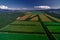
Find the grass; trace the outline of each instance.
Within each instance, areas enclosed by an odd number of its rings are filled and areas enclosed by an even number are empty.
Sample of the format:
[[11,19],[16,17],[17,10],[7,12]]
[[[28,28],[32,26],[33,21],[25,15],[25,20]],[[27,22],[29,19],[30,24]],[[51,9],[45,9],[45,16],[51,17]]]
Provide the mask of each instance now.
[[41,14],[41,12],[32,12],[32,14]]
[[45,25],[58,25],[56,26],[60,25],[60,23],[56,22],[44,22]]
[[39,12],[34,11],[33,10],[32,14],[44,14],[46,12],[38,11]]
[[45,26],[46,25],[49,30],[49,31],[54,32],[60,32],[60,23],[56,22],[44,22]]
[[48,40],[47,36],[44,34],[18,34],[6,33],[0,33],[0,40]]
[[60,32],[60,26],[47,26],[48,29],[52,32]]
[[38,22],[25,21],[14,21],[14,22],[9,25],[8,25],[1,29],[0,30],[5,31],[16,31],[29,32],[44,32],[44,31],[40,23]]
[[[17,32],[19,31],[19,32],[41,32],[41,33],[44,32],[44,29],[42,28],[41,24],[38,22],[37,21],[34,21],[34,20],[36,20],[36,18],[33,19],[33,21],[30,20],[30,21],[21,21],[19,20],[19,21],[16,20],[15,19],[18,17],[22,16],[20,14],[8,14],[8,15],[7,14],[2,14],[2,15],[0,14],[0,27],[3,27],[3,28],[0,29],[0,31],[16,31]],[[45,34],[24,34],[23,33],[21,34],[21,33],[8,33],[8,32],[4,32],[2,33],[0,32],[0,40],[48,40],[47,36]],[[50,19],[46,17],[46,15],[44,15],[44,12],[32,12],[32,14],[31,17],[35,16],[35,15],[39,14],[43,22],[44,22],[44,23],[47,27],[49,29],[50,32],[60,32],[60,26],[59,25],[60,25],[60,23],[57,23],[57,22],[53,22]],[[60,40],[60,34],[53,34],[57,40]],[[11,22],[12,20],[15,20],[15,21],[9,24],[9,22]],[[51,17],[53,19],[58,21],[56,18]],[[26,16],[23,17],[21,20],[24,19]],[[27,18],[29,15],[27,15]],[[3,25],[6,27],[3,27]],[[28,13],[27,13],[28,14]],[[59,20],[60,21],[60,20]],[[8,24],[8,25],[7,25]]]
[[53,34],[57,40],[60,40],[60,34]]
[[11,23],[12,24],[32,24],[39,25],[40,23],[39,22],[31,21],[17,21],[17,20]]
[[3,12],[5,13],[0,13],[0,27],[3,27],[15,20],[19,15],[22,16],[25,14],[23,13],[7,13]]
[[23,26],[13,25],[10,25],[6,26],[6,28],[2,28],[1,31],[16,31],[27,32],[44,32],[43,28],[39,26]]

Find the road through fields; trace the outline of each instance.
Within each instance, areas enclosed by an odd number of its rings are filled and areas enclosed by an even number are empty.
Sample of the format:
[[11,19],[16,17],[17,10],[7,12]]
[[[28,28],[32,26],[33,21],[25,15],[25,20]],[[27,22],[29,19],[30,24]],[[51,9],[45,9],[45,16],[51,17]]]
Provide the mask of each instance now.
[[48,29],[43,23],[39,16],[40,15],[37,15],[40,23],[41,23],[42,26],[45,31],[45,32],[47,35],[49,39],[50,40],[56,40],[52,34]]

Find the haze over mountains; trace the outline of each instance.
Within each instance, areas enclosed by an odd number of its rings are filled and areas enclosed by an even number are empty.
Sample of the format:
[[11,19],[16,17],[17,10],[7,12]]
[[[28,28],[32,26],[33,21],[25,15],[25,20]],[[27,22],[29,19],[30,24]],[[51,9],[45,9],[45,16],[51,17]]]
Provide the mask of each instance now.
[[60,9],[48,9],[40,10],[42,9],[38,10],[12,10],[4,9],[0,9],[0,12],[17,12],[28,11],[48,11],[46,12],[51,11],[58,11],[59,13]]
[[60,11],[60,9],[53,9],[49,6],[34,6],[34,9],[24,8],[11,8],[7,6],[3,5],[0,5],[0,12],[16,12],[27,11],[35,11],[39,10],[40,11]]

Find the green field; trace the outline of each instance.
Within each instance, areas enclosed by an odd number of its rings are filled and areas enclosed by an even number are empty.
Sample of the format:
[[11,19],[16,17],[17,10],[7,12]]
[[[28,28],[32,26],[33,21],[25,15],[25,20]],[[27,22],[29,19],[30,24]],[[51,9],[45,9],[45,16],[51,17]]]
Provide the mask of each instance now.
[[44,32],[44,31],[40,23],[38,22],[25,21],[14,21],[14,22],[9,25],[8,25],[0,30],[3,31],[16,31],[29,32]]
[[[43,12],[31,12],[32,15],[26,18],[28,19],[24,20],[17,20],[18,17],[22,17],[26,15],[29,13],[24,12],[20,12],[18,13],[13,13],[9,14],[11,13],[6,13],[4,14],[0,13],[0,40],[47,40],[51,39],[52,40],[52,38],[56,39],[56,40],[60,40],[60,22],[56,22],[52,21],[55,19],[52,19],[48,17],[46,16],[48,15],[44,15],[48,13]],[[35,17],[37,17],[38,20],[30,20],[33,19]],[[35,16],[34,17],[34,15],[35,15]],[[26,17],[24,17],[24,18],[25,18]],[[50,38],[50,36],[51,36],[51,37]],[[53,36],[54,37],[52,37],[52,36]]]
[[16,34],[18,33],[14,34],[11,33],[7,34],[9,33],[4,34],[6,33],[0,33],[0,40],[43,40],[41,39],[46,40],[48,40],[47,36],[44,34]]
[[53,34],[57,40],[60,40],[60,34]]

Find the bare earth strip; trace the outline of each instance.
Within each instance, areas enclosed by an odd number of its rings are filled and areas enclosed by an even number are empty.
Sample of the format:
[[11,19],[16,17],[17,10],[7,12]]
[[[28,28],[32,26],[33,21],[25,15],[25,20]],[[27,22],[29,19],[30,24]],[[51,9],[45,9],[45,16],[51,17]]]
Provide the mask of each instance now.
[[53,17],[47,14],[45,14],[45,15],[58,22],[60,22],[60,19]]
[[32,15],[30,14],[28,14],[22,17],[18,17],[17,20],[25,20],[30,16]]
[[33,15],[31,15],[30,18],[34,17],[35,16],[37,15],[35,14]]
[[38,18],[36,17],[35,17],[30,20],[37,21],[38,21]]
[[45,22],[53,22],[51,20],[47,18],[44,14],[41,14],[39,15],[42,21]]

